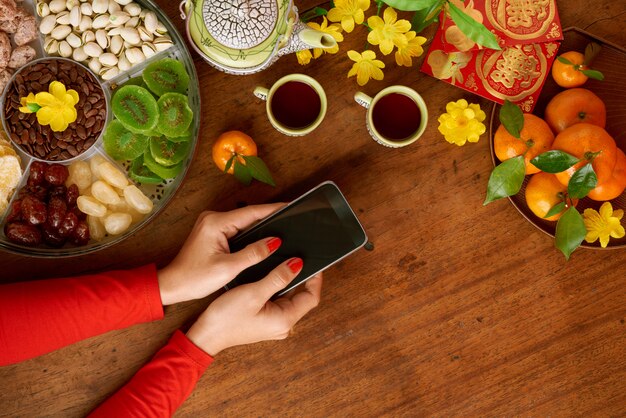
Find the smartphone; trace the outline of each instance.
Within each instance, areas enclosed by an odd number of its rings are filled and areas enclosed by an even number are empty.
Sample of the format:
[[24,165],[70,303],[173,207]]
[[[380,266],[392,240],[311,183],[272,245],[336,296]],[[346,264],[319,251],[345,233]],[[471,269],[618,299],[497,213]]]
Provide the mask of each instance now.
[[242,272],[226,286],[227,289],[260,280],[281,263],[293,257],[303,258],[303,269],[287,287],[274,296],[280,296],[367,244],[367,237],[365,231],[343,195],[335,183],[328,181],[319,185],[281,209],[231,239],[228,244],[232,253],[238,251],[250,244],[267,237],[279,237],[282,241],[281,247],[269,257],[260,263],[250,267]]

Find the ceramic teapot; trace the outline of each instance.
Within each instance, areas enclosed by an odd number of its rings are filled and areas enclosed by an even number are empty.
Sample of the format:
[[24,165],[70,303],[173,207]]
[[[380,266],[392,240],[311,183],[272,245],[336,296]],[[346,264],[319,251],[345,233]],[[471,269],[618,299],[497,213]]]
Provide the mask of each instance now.
[[192,46],[209,64],[222,71],[234,74],[251,74],[265,69],[283,55],[311,48],[333,48],[337,43],[331,35],[309,28],[298,19],[297,9],[290,0],[185,0],[180,4],[181,16],[186,22],[187,33]]

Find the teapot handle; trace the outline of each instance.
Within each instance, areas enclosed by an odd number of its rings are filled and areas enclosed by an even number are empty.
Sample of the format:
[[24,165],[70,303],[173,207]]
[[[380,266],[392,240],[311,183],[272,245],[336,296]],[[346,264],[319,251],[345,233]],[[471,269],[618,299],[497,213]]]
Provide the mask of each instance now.
[[186,20],[192,9],[193,8],[193,4],[192,0],[184,0],[180,3],[179,7],[180,15],[183,20]]

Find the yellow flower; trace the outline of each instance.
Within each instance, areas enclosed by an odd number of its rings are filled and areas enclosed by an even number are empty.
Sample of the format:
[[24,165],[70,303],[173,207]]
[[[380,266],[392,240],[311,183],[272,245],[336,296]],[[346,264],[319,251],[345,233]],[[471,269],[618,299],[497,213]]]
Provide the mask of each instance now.
[[416,32],[411,31],[406,33],[406,42],[398,46],[395,56],[396,63],[400,66],[405,66],[409,67],[412,66],[412,57],[420,57],[423,53],[423,49],[421,45],[426,42],[426,38],[420,36],[416,36]]
[[625,234],[625,229],[621,224],[621,220],[624,214],[623,210],[619,209],[614,211],[610,202],[606,202],[602,204],[599,212],[593,209],[585,209],[583,214],[584,222],[587,232],[585,239],[588,243],[593,243],[599,238],[601,245],[604,249],[607,245],[610,237],[617,238],[622,238]]
[[20,100],[21,107],[19,109],[20,112],[25,113],[33,113],[37,111],[40,107],[40,106],[36,104],[35,100],[35,96],[33,93],[29,93],[27,97],[22,97]]
[[[328,21],[324,15],[323,19],[323,23],[319,24],[312,22],[307,23],[308,26],[316,30],[330,35],[338,42],[342,42],[344,38],[341,32],[341,26],[338,24],[334,24],[328,25]],[[313,50],[313,57],[317,58],[322,55],[323,52],[327,53],[334,54],[338,52],[340,46],[336,45],[334,47],[329,49],[315,48]]]
[[364,13],[370,6],[370,0],[334,0],[335,7],[329,10],[327,15],[329,20],[332,22],[341,22],[341,26],[346,32],[350,33],[354,28],[355,24],[362,24],[364,21]]
[[306,50],[301,50],[296,52],[296,57],[300,65],[305,65],[309,64],[312,58],[312,54],[310,49],[304,49]]
[[381,61],[376,59],[376,55],[374,51],[368,50],[365,51],[361,54],[353,50],[347,52],[350,59],[356,62],[348,73],[348,77],[356,75],[357,77],[357,83],[361,86],[365,85],[369,80],[371,78],[378,80],[382,80],[384,76],[382,69],[386,65]]
[[369,17],[367,23],[371,30],[368,35],[367,39],[370,44],[375,45],[379,45],[380,50],[385,56],[392,52],[394,46],[401,46],[407,42],[405,33],[410,31],[411,23],[406,19],[397,20],[397,13],[392,7],[387,7],[383,13],[384,20],[377,16],[373,16]]
[[449,143],[453,143],[459,146],[464,145],[466,141],[473,142],[477,142],[482,134],[486,131],[486,126],[482,123],[487,117],[478,104],[469,104],[465,99],[461,99],[455,102],[449,102],[446,106],[446,113],[442,114],[438,119],[439,125],[438,129]]
[[[37,116],[37,120],[40,125],[50,125],[51,129],[56,132],[64,131],[70,123],[74,122],[77,118],[77,113],[75,106],[79,100],[78,94],[74,89],[67,90],[64,84],[54,80],[49,86],[49,92],[40,92],[34,95],[31,93],[26,97],[21,98],[22,108],[30,110],[24,113],[30,113],[34,110]],[[36,110],[34,105],[40,108]]]

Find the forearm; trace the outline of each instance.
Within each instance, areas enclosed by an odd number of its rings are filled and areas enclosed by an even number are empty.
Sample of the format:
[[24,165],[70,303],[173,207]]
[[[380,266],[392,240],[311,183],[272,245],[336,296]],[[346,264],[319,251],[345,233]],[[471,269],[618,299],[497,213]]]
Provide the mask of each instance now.
[[161,319],[163,315],[155,265],[149,265],[131,270],[115,271],[72,278],[55,279],[9,284],[0,287],[0,366],[14,363],[46,353],[81,340],[113,330],[144,322]]
[[196,346],[180,331],[176,331],[166,346],[161,349],[150,362],[141,368],[128,383],[95,410],[89,417],[171,417],[177,409],[191,393],[202,374],[214,359]]

